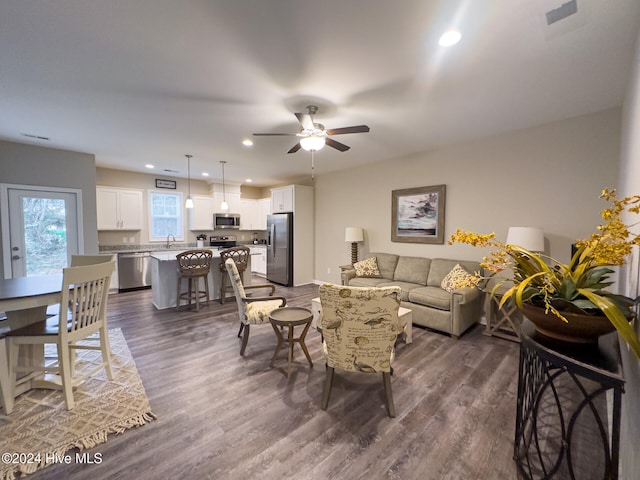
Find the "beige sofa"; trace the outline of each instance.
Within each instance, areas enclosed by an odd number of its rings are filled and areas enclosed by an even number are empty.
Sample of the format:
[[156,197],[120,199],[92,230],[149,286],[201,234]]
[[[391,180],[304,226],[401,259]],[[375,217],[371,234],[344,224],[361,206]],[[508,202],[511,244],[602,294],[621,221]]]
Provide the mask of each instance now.
[[450,293],[441,288],[442,281],[455,265],[459,264],[471,273],[481,270],[478,262],[459,260],[404,256],[385,253],[369,253],[365,258],[376,257],[381,278],[369,278],[357,277],[354,269],[348,269],[342,272],[342,283],[346,285],[365,287],[399,286],[401,290],[401,306],[413,310],[413,325],[419,325],[449,334],[456,339],[480,319],[483,309],[483,293],[477,289],[471,288],[457,289]]

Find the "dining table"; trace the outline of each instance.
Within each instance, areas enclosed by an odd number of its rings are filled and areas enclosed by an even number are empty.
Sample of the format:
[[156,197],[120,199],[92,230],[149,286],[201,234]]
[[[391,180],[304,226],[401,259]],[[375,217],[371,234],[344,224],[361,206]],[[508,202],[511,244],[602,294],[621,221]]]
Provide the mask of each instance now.
[[[9,369],[8,348],[6,334],[11,331],[47,319],[47,307],[59,303],[63,277],[61,273],[56,275],[20,277],[5,279],[0,279],[0,312],[4,312],[4,317],[0,321],[0,398],[5,415],[12,412],[14,401],[14,396],[10,394],[14,379],[9,379]],[[43,361],[44,352],[42,348],[21,349],[21,360],[23,349],[25,355],[29,357],[29,361]],[[35,388],[35,378],[34,381],[24,382],[15,393],[17,395],[31,388]]]

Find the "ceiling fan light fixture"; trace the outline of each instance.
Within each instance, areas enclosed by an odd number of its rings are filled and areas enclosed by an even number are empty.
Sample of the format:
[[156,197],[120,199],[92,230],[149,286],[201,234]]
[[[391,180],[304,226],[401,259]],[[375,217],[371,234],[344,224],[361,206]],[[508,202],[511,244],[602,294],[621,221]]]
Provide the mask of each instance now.
[[300,144],[303,149],[307,151],[316,151],[320,150],[324,147],[325,143],[325,136],[320,136],[310,135],[312,136],[307,136],[300,139]]
[[447,31],[440,37],[439,41],[439,45],[445,47],[453,46],[459,42],[461,38],[461,32],[452,29]]

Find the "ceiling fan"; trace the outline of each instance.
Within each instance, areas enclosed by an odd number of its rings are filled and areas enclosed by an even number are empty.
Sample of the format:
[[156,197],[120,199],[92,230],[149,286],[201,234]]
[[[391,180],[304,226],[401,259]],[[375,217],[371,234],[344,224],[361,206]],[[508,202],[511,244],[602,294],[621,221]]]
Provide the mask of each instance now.
[[300,137],[300,141],[291,148],[287,153],[295,153],[301,148],[310,151],[317,151],[324,147],[325,144],[342,152],[349,150],[350,147],[331,138],[330,136],[343,134],[356,133],[365,133],[371,131],[367,125],[362,125],[330,129],[326,130],[324,125],[314,122],[313,116],[317,113],[318,109],[317,105],[310,105],[306,107],[308,113],[294,113],[300,124],[300,131],[297,133],[253,133],[254,136],[296,136]]

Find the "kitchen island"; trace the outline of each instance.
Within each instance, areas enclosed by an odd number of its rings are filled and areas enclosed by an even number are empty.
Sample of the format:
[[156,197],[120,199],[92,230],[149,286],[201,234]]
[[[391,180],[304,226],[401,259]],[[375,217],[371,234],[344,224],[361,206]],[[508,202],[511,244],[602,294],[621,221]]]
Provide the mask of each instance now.
[[[151,272],[152,294],[152,302],[155,307],[160,310],[176,307],[177,286],[178,278],[178,266],[176,255],[186,250],[179,251],[160,251],[151,253]],[[220,255],[218,249],[211,249],[213,256],[210,271],[207,278],[211,300],[218,300],[221,286]],[[250,257],[248,268],[243,274],[243,285],[251,285],[251,259]]]

